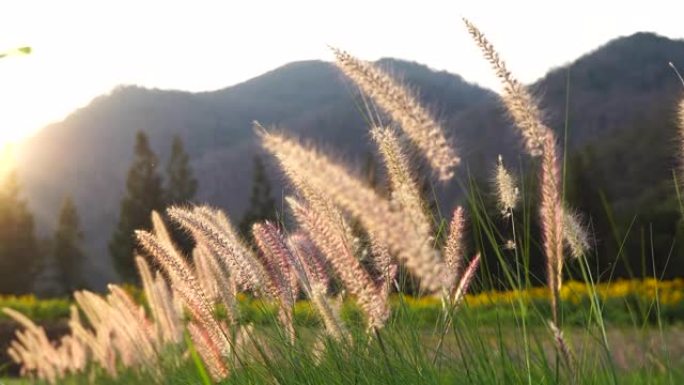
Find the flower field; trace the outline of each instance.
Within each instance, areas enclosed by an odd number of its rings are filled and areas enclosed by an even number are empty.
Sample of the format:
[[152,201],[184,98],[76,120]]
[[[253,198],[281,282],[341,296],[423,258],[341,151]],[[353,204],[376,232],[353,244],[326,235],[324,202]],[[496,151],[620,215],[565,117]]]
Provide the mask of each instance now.
[[[592,296],[596,295],[604,305],[603,310],[612,323],[626,323],[634,321],[634,316],[642,320],[649,308],[654,314],[655,306],[659,306],[662,319],[669,323],[684,323],[684,279],[680,278],[666,281],[661,281],[650,278],[641,280],[618,280],[593,286],[577,281],[567,281],[561,289],[561,299],[566,317],[576,320],[573,316],[583,314],[584,309],[590,304]],[[545,314],[549,304],[547,288],[539,286],[523,290],[500,291],[490,290],[466,295],[463,311],[483,320],[498,315],[500,319],[508,314],[513,318],[512,307],[521,300],[539,310],[540,314]],[[39,299],[32,295],[26,296],[0,296],[0,308],[7,307],[20,311],[39,323],[48,323],[68,320],[70,300],[65,298]],[[390,302],[393,309],[403,309],[414,317],[413,322],[418,321],[421,326],[428,328],[432,327],[442,312],[442,299],[436,296],[423,296],[393,295]],[[267,324],[274,321],[275,305],[240,293],[238,297],[243,323]],[[308,300],[298,300],[294,308],[294,320],[297,325],[317,325],[320,320]],[[342,310],[342,318],[353,319],[358,316],[358,309],[352,299],[345,300]],[[141,291],[133,286],[126,289],[134,297],[144,301]],[[219,307],[216,311],[220,317],[224,315],[223,309]],[[0,312],[0,320],[8,320],[5,314]]]

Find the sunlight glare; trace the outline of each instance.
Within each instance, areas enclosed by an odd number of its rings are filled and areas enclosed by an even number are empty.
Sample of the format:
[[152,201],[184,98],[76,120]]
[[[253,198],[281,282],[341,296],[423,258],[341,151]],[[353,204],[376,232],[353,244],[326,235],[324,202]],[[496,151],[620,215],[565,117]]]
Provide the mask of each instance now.
[[[14,167],[15,162],[14,145],[10,143],[6,143],[4,144],[0,144],[0,180],[2,180],[8,171],[11,171]],[[2,143],[1,139],[0,143]]]

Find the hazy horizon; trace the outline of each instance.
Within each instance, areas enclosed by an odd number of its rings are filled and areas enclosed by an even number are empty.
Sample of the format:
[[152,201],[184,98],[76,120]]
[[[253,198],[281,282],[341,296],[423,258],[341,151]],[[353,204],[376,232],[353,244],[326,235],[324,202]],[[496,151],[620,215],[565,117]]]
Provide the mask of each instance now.
[[460,75],[466,80],[496,91],[499,85],[463,28],[461,16],[469,17],[488,35],[522,81],[532,83],[552,69],[563,65],[615,38],[639,32],[653,32],[672,39],[684,38],[680,19],[684,5],[657,0],[645,9],[635,2],[622,3],[619,13],[608,4],[584,1],[572,3],[572,8],[558,10],[558,5],[521,1],[514,4],[487,2],[465,4],[431,1],[418,7],[411,4],[376,2],[369,4],[351,1],[335,7],[321,3],[256,1],[236,7],[213,1],[194,2],[190,5],[156,2],[140,3],[127,1],[103,5],[77,0],[57,3],[13,0],[0,5],[0,12],[7,16],[0,27],[0,50],[22,45],[33,46],[33,55],[0,60],[0,102],[5,108],[0,119],[0,140],[18,140],[52,122],[60,121],[73,111],[88,104],[92,99],[122,85],[195,92],[216,90],[237,84],[294,61],[333,59],[326,45],[338,46],[366,60],[388,57],[412,61]]

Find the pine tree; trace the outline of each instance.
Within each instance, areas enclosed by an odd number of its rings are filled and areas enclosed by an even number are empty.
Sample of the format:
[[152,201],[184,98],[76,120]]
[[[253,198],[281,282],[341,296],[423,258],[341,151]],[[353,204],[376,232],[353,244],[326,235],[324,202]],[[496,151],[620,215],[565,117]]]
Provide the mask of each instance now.
[[271,194],[271,187],[263,162],[259,156],[254,156],[254,163],[252,189],[249,208],[243,217],[239,225],[240,230],[245,236],[250,236],[251,232],[251,225],[257,221],[270,220],[276,219],[276,206]]
[[179,136],[175,136],[173,140],[171,156],[167,165],[168,183],[167,195],[168,203],[172,204],[187,203],[193,199],[198,189],[198,182],[194,177],[189,162],[189,157],[185,151],[182,141]]
[[[179,136],[174,136],[173,141],[170,159],[167,165],[167,170],[168,183],[166,197],[168,205],[185,204],[190,202],[194,197],[198,188],[198,182],[194,177],[190,166],[189,157],[184,149],[183,143]],[[185,255],[190,255],[194,246],[194,242],[191,236],[176,226],[171,228],[172,236],[177,244]]]
[[127,182],[127,192],[121,203],[119,222],[111,240],[109,244],[109,250],[115,266],[121,278],[127,282],[137,282],[137,277],[134,260],[135,241],[133,232],[138,229],[145,229],[150,228],[151,224],[150,214],[152,210],[162,210],[165,205],[164,194],[161,177],[157,174],[158,159],[149,146],[148,138],[142,131],[137,134],[133,163],[128,173]]
[[34,220],[26,204],[20,197],[20,186],[16,172],[12,171],[5,174],[0,185],[0,293],[24,294],[32,291],[34,280],[41,267],[41,258],[34,230]]
[[82,265],[84,261],[84,254],[81,247],[83,240],[83,234],[80,228],[80,221],[76,207],[71,197],[66,197],[63,203],[59,216],[57,229],[54,236],[54,248],[53,252],[60,280],[63,288],[66,293],[70,293],[81,288],[83,284],[82,277]]

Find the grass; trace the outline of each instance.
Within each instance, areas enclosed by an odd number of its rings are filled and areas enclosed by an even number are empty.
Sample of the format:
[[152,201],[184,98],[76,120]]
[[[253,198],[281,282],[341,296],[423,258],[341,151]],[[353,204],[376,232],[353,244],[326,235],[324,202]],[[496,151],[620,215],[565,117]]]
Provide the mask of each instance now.
[[[664,323],[669,324],[684,320],[684,279],[680,278],[667,281],[659,281],[651,279],[616,280],[612,282],[597,284],[595,288],[603,303],[603,312],[614,326],[631,325],[636,318],[641,323],[656,323],[654,304],[658,288],[660,318]],[[548,315],[548,293],[545,287],[539,286],[522,291],[483,290],[466,296],[465,301],[468,306],[461,311],[477,314],[479,323],[493,325],[502,320],[514,320],[515,314],[512,306],[521,299],[535,304],[537,311]],[[66,323],[72,301],[68,299],[38,299],[33,296],[7,297],[0,296],[0,308],[9,307],[21,312],[40,324]],[[415,315],[411,321],[415,327],[424,329],[433,327],[444,311],[439,296],[425,296],[421,297],[393,294],[389,301],[395,315],[401,306],[405,311]],[[585,309],[591,306],[591,297],[587,287],[582,281],[566,281],[561,291],[562,306],[566,324],[580,325]],[[238,295],[242,324],[270,325],[278,305],[265,303],[260,299],[244,295]],[[301,326],[320,326],[320,317],[307,299],[298,300],[294,308],[294,323]],[[342,307],[342,317],[346,320],[357,319],[361,316],[354,300],[348,299]],[[130,286],[126,290],[140,302],[145,302],[141,289]],[[224,320],[227,316],[222,306],[217,311],[217,317]],[[0,312],[0,321],[10,322],[8,317]]]
[[[529,340],[521,341],[519,328],[508,324],[497,326],[481,326],[476,317],[465,315],[455,320],[439,352],[434,350],[439,334],[434,330],[412,328],[411,315],[402,312],[408,318],[389,325],[369,341],[363,332],[357,335],[358,343],[352,346],[341,346],[331,343],[323,356],[318,359],[309,348],[317,340],[316,331],[305,328],[300,329],[300,343],[289,347],[274,328],[262,329],[253,337],[268,342],[267,360],[255,346],[244,353],[243,359],[250,360],[251,364],[237,369],[222,384],[287,384],[403,384],[410,383],[433,384],[554,384],[562,383],[599,384],[677,384],[684,380],[681,362],[669,367],[660,345],[665,342],[672,357],[683,357],[684,351],[684,329],[680,326],[666,328],[663,341],[657,328],[649,327],[637,328],[614,327],[609,329],[608,336],[611,351],[617,353],[611,358],[606,356],[596,328],[573,327],[565,329],[567,341],[575,350],[582,369],[576,378],[555,360],[555,350],[548,327],[534,326],[529,329]],[[202,384],[204,377],[192,361],[185,361],[183,365],[172,364],[164,368],[163,384]],[[106,376],[97,377],[96,384],[139,384],[160,383],[158,378],[133,370],[122,369],[116,381]],[[89,375],[63,379],[59,384],[76,385],[93,383]],[[526,344],[532,352],[528,370],[524,357]],[[29,382],[12,381],[17,384]]]
[[[389,118],[389,122],[364,98],[372,135],[386,166],[391,195],[382,195],[325,154],[286,136],[255,125],[263,147],[275,157],[297,193],[286,199],[299,227],[261,223],[253,227],[254,247],[243,242],[224,213],[206,206],[169,208],[168,217],[192,235],[197,245],[190,264],[178,251],[160,215],[153,213],[153,230],[135,232],[142,250],[154,258],[156,273],[143,258],[137,258],[147,305],[114,284],[106,296],[79,291],[74,297],[81,312],[70,313],[71,335],[58,344],[48,342],[43,330],[15,312],[6,312],[25,327],[11,351],[28,372],[49,383],[72,384],[414,384],[669,384],[684,383],[684,331],[681,324],[684,280],[659,281],[659,271],[644,280],[614,281],[610,272],[595,271],[582,224],[562,198],[562,158],[554,131],[544,125],[534,98],[511,74],[483,34],[467,20],[465,25],[504,84],[504,104],[520,132],[539,184],[514,186],[517,177],[499,177],[499,190],[507,190],[498,206],[476,183],[459,180],[466,202],[468,237],[462,232],[461,207],[448,227],[441,214],[430,212],[421,195],[410,149],[417,150],[439,180],[450,180],[460,159],[442,133],[442,128],[418,102],[414,94],[375,67],[335,49],[339,67]],[[545,277],[534,276],[530,267],[539,257],[546,267]],[[306,293],[311,302],[294,303],[298,292]],[[417,292],[417,298],[391,292]]]

